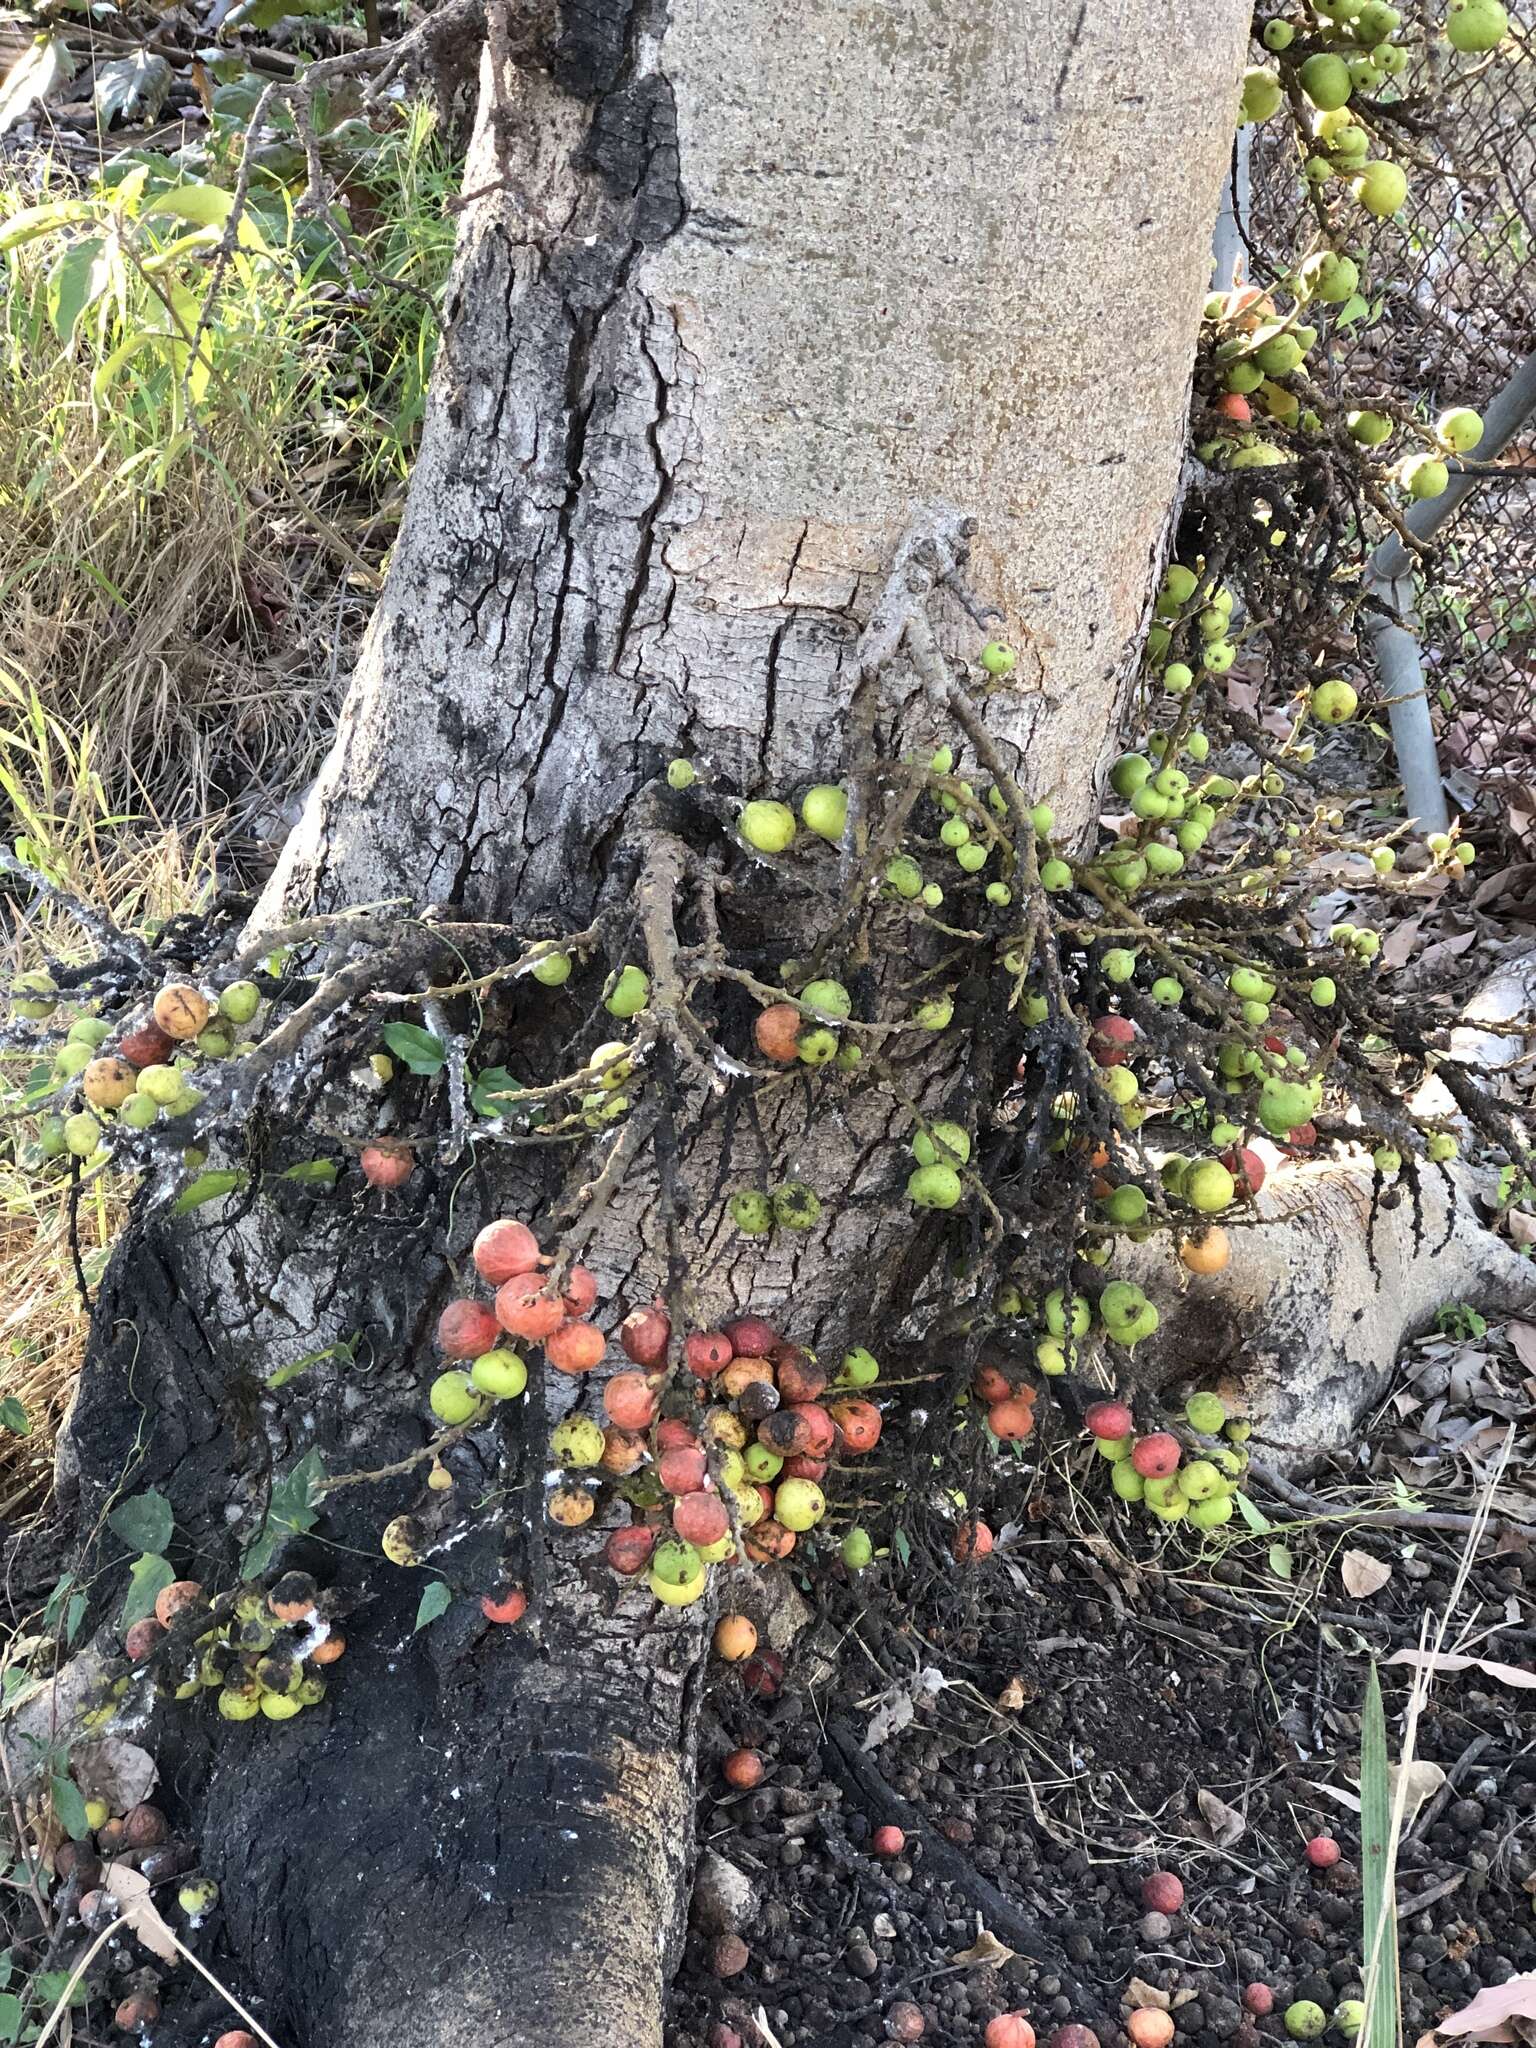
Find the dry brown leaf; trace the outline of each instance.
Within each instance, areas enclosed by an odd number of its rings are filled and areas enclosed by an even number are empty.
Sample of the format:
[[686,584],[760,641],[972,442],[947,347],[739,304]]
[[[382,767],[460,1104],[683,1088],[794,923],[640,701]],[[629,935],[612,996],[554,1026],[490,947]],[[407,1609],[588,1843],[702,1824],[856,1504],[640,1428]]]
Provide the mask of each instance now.
[[1020,1677],[1016,1676],[1011,1679],[998,1696],[997,1705],[1006,1711],[1020,1711],[1026,1703],[1027,1696]]
[[121,1919],[145,1947],[166,1962],[174,1964],[179,1960],[179,1952],[171,1930],[153,1903],[149,1882],[142,1874],[123,1863],[113,1862],[104,1871],[102,1885],[122,1906]]
[[147,1799],[158,1778],[158,1768],[152,1756],[142,1747],[113,1736],[71,1752],[71,1772],[84,1797],[103,1799],[112,1814],[119,1815]]
[[1444,1652],[1428,1652],[1404,1649],[1385,1659],[1386,1664],[1406,1664],[1452,1673],[1474,1668],[1499,1681],[1520,1688],[1536,1688],[1536,1670],[1495,1661]]
[[1148,2008],[1170,2011],[1172,2002],[1169,1993],[1157,1986],[1133,1976],[1122,1993],[1122,2004],[1133,2009]]
[[1437,2033],[1486,2040],[1501,2038],[1496,2031],[1513,2018],[1536,2019],[1536,1973],[1525,1973],[1511,1978],[1501,1985],[1483,1987],[1468,2005],[1438,2022]]
[[1536,1324],[1518,1321],[1507,1324],[1505,1332],[1520,1363],[1526,1371],[1536,1373]]
[[1345,1552],[1341,1561],[1341,1575],[1345,1589],[1350,1596],[1357,1598],[1369,1597],[1380,1591],[1392,1578],[1392,1566],[1362,1550],[1352,1549]]
[[1419,1810],[1446,1782],[1446,1772],[1440,1765],[1420,1758],[1405,1767],[1395,1764],[1389,1765],[1389,1779],[1394,1809],[1400,1776],[1405,1780],[1403,1828],[1405,1832],[1412,1824]]
[[952,1955],[951,1962],[957,1965],[984,1965],[998,1969],[1015,1958],[1016,1953],[1004,1944],[983,1925],[978,1914],[976,1941],[970,1948]]
[[1197,1802],[1214,1847],[1225,1848],[1236,1842],[1245,1831],[1246,1821],[1241,1813],[1208,1790],[1198,1789]]

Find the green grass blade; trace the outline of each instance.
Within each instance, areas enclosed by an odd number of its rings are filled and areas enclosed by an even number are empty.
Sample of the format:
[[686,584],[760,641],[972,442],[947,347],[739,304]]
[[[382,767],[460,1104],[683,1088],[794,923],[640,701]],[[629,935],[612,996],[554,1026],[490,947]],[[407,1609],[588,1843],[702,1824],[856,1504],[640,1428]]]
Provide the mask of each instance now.
[[1367,2016],[1361,2037],[1361,2048],[1399,2048],[1401,2029],[1394,1877],[1395,1862],[1385,1716],[1377,1666],[1371,1662],[1362,1717],[1361,1742],[1361,1818],[1364,1962]]

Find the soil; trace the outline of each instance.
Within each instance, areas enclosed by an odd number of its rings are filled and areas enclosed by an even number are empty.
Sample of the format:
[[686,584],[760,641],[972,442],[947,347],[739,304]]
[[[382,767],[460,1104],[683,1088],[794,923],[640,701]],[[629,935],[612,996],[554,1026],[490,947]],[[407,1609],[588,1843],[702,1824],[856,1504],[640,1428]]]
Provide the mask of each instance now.
[[[1362,1910],[1357,1782],[1361,1707],[1370,1658],[1386,1659],[1451,1604],[1463,1538],[1451,1532],[1338,1524],[1246,1535],[1203,1554],[1186,1534],[1156,1535],[1115,1502],[1090,1451],[1071,1457],[1073,1530],[1052,1515],[1060,1465],[1036,1484],[1030,1519],[988,1560],[960,1569],[844,1584],[823,1593],[820,1640],[844,1644],[834,1675],[807,1683],[812,1648],[791,1659],[779,1696],[765,1701],[725,1671],[709,1696],[701,1755],[698,1840],[745,1872],[761,1892],[743,1969],[723,1980],[714,1969],[714,1936],[693,1930],[671,2005],[668,2048],[701,2048],[723,2026],[750,2048],[874,2048],[898,2000],[922,2009],[926,2040],[964,2048],[999,2010],[1025,2009],[1041,2037],[1069,2019],[1121,2040],[1125,2004],[1170,2000],[1181,2044],[1283,2042],[1285,2006],[1304,1997],[1332,2010],[1361,1991]],[[1525,1692],[1476,1669],[1436,1676],[1415,1751],[1448,1774],[1404,1839],[1398,1874],[1404,2037],[1411,2042],[1485,1986],[1536,1968],[1536,1750]],[[1536,1555],[1509,1537],[1484,1542],[1446,1639],[1489,1659],[1529,1665],[1536,1634]],[[1355,1599],[1340,1582],[1344,1552],[1360,1551],[1393,1568],[1383,1589]],[[732,1792],[718,1761],[739,1744],[760,1750],[769,1768],[758,1791]],[[1390,1753],[1398,1754],[1411,1670],[1381,1662]],[[1139,1892],[1152,1871],[1173,1871],[1186,1888],[1180,1912],[1149,1916]],[[882,1699],[910,1696],[911,1721],[866,1752],[859,1749]],[[996,1963],[956,1964],[983,1927],[1020,1954]],[[1343,1853],[1331,1870],[1314,1869],[1303,1844],[1319,1832],[1334,1835]],[[908,1839],[896,1858],[872,1853],[874,1828],[900,1819]],[[1255,2020],[1239,2001],[1255,1981],[1273,1989],[1274,2014]],[[1277,1577],[1268,1552],[1283,1536],[1292,1576]],[[1292,1512],[1253,1491],[1277,1526]]]

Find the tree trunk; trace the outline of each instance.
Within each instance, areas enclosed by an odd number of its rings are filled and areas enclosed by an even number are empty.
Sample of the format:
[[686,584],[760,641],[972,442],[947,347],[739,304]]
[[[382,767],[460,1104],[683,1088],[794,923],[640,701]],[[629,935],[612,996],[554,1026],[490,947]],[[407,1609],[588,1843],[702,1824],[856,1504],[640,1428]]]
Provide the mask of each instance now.
[[[633,957],[636,886],[696,936],[709,859],[685,880],[686,827],[657,777],[677,753],[703,768],[720,819],[733,795],[785,796],[849,770],[861,719],[878,717],[887,754],[942,734],[914,676],[866,708],[853,651],[914,505],[947,505],[978,520],[973,579],[1024,656],[987,716],[1030,794],[1085,825],[1161,545],[1249,9],[1230,0],[1186,20],[1160,6],[882,0],[812,11],[777,0],[571,0],[547,68],[487,78],[443,346],[405,525],[330,759],[261,910],[262,923],[384,900],[535,935],[580,931],[599,913]],[[658,2043],[688,1850],[693,1700],[705,1615],[661,1610],[596,1564],[592,1529],[551,1535],[542,1513],[548,1425],[580,1391],[542,1378],[450,1452],[451,1491],[424,1493],[422,1470],[326,1495],[314,1535],[289,1548],[358,1603],[326,1705],[283,1725],[223,1726],[174,1708],[161,1731],[226,1898],[230,1947],[282,2048],[375,2044]],[[731,1131],[683,1047],[661,1044],[654,1077],[691,1105],[686,1124],[636,1091],[673,1185],[642,1144],[612,1201],[588,1215],[578,1195],[623,1136],[577,1150],[444,1149],[397,1195],[330,1196],[268,1178],[261,1199],[213,1226],[141,1217],[111,1267],[71,1433],[85,1529],[117,1486],[163,1485],[176,1503],[181,1566],[222,1583],[258,1525],[271,1476],[318,1446],[331,1473],[379,1469],[421,1448],[430,1328],[480,1221],[503,1213],[577,1229],[609,1324],[668,1278],[690,1290],[702,1323],[751,1305],[818,1350],[877,1333],[935,1243],[891,1194],[908,1113],[875,1088],[834,1109],[784,1085],[762,1106],[760,1143],[774,1170],[840,1193],[810,1233],[749,1244],[720,1218]],[[480,1045],[540,1080],[613,1028],[593,1007],[602,968],[553,993],[522,980],[487,997]],[[369,1114],[333,1064],[245,1130],[252,1158],[281,1167]],[[471,1596],[413,1636],[423,1576],[382,1562],[379,1530],[406,1509],[424,1517],[430,1570],[468,1597],[511,1575],[531,1588],[527,1625],[490,1626]],[[735,953],[776,962],[813,934],[792,893],[747,871],[720,893]],[[911,1072],[923,1100],[968,1083],[940,1047]],[[339,1014],[328,1042],[361,1059],[384,1012]],[[443,963],[403,920],[393,988]],[[263,1381],[344,1338],[356,1354],[312,1363],[274,1394]],[[911,964],[876,956],[862,970],[876,994]]]

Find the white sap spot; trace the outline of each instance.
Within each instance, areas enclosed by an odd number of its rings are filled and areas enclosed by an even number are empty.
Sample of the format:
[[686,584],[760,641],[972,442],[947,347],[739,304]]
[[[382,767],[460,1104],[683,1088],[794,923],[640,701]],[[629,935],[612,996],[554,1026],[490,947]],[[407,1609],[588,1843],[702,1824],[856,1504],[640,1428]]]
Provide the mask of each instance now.
[[454,803],[458,792],[454,783],[445,779],[438,784],[435,793],[435,801],[441,809],[446,810]]
[[571,1842],[575,1842],[579,1840],[579,1836],[576,1830],[569,1829],[564,1829],[560,1830],[560,1839]]

